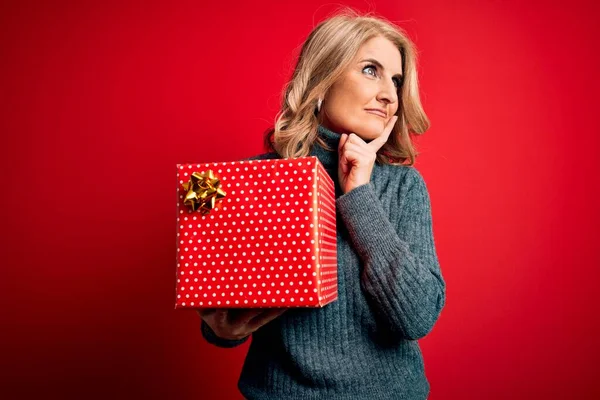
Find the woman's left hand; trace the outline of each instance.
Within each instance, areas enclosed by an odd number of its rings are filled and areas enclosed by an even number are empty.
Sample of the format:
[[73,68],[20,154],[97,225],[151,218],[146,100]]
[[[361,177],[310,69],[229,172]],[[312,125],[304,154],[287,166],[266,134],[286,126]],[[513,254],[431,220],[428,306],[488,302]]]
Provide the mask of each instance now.
[[346,193],[359,186],[370,182],[371,175],[376,158],[377,152],[386,142],[398,117],[394,115],[388,122],[380,136],[367,143],[357,135],[353,133],[349,135],[343,133],[338,146],[338,175],[340,186],[343,192]]

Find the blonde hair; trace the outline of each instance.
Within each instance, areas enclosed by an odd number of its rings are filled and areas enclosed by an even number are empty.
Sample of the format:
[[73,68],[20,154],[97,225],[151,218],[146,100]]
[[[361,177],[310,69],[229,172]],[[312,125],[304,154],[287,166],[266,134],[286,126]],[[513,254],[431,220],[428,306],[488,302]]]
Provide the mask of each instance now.
[[372,38],[381,36],[389,40],[398,48],[402,57],[403,79],[398,99],[398,119],[386,144],[378,151],[377,162],[384,164],[404,164],[413,165],[418,154],[409,134],[422,134],[428,129],[430,124],[420,101],[418,85],[416,48],[403,29],[380,17],[376,17],[369,14],[361,15],[347,6],[335,15],[319,23],[312,31],[303,45],[291,79],[286,86],[282,100],[282,106],[275,119],[274,127],[267,131],[265,138],[265,146],[275,151],[284,158],[294,158],[308,155],[313,144],[317,142],[325,148],[331,150],[318,135],[317,130],[320,121],[315,111],[318,98],[323,99],[328,90],[339,77],[345,72],[363,44]]

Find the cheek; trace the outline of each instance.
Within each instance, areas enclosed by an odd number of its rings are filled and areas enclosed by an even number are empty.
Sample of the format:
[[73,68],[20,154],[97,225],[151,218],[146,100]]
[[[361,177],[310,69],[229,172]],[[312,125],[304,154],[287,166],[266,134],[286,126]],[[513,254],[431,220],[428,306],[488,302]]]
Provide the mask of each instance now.
[[328,109],[328,113],[332,123],[346,130],[362,132],[371,130],[370,125],[378,126],[378,121],[365,114],[364,108],[373,105],[377,94],[375,85],[371,84],[368,80],[360,76],[353,77],[353,76],[337,82],[330,90]]
[[374,89],[374,86],[369,84],[369,82],[363,79],[356,79],[348,82],[346,89],[349,99],[351,99],[354,104],[358,106],[363,107],[371,103],[371,100],[375,97],[376,93]]

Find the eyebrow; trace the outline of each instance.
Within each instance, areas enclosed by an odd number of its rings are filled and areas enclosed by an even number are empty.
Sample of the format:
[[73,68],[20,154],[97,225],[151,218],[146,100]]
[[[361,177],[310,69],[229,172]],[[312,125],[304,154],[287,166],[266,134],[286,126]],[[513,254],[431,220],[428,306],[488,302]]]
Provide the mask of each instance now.
[[[380,69],[385,70],[385,69],[382,64],[378,61],[372,58],[367,58],[369,59],[364,59],[359,62],[369,62],[374,64],[380,68]],[[396,74],[392,77],[397,77],[402,78],[402,74],[400,73]]]

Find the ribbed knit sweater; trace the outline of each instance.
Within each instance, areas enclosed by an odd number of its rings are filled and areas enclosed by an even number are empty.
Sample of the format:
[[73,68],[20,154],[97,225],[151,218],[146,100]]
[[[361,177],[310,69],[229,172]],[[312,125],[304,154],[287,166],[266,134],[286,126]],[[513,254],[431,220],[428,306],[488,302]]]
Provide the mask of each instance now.
[[[417,340],[430,332],[444,307],[446,287],[440,268],[434,243],[429,194],[421,174],[412,166],[374,165],[371,181],[343,194],[338,181],[338,146],[341,135],[320,125],[317,132],[335,151],[328,151],[318,144],[313,145],[310,154],[318,157],[336,185],[338,288],[338,299],[320,308],[291,308],[275,319],[254,332],[238,383],[239,390],[249,400],[297,399],[310,400],[397,399],[425,400],[431,388],[425,374],[423,359]],[[236,341],[220,339],[203,320],[201,333],[208,342],[220,347],[233,347],[244,343],[248,338]],[[281,158],[277,153],[267,153],[250,159]]]

